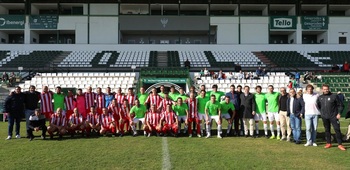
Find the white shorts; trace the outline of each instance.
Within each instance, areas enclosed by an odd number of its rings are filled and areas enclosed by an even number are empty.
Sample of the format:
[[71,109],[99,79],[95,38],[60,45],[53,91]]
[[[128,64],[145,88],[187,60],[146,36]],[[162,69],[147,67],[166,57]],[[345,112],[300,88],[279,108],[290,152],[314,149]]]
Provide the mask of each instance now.
[[232,117],[227,113],[223,114],[221,114],[221,117],[225,119],[230,119]]
[[211,122],[213,118],[216,122],[217,123],[218,123],[220,119],[219,115],[211,116],[209,114],[209,118],[208,116],[209,120],[207,121]]
[[131,121],[136,124],[137,123],[141,121],[142,123],[143,124],[144,124],[145,118],[135,118]]
[[267,121],[267,118],[266,113],[264,114],[255,114],[254,116],[254,120],[257,121]]
[[198,119],[201,120],[205,120],[206,119],[206,115],[203,113],[198,113]]
[[181,121],[185,122],[187,120],[187,116],[178,116],[178,121],[181,122]]
[[278,112],[274,113],[270,112],[268,112],[268,118],[270,122],[275,121],[273,120],[280,121]]

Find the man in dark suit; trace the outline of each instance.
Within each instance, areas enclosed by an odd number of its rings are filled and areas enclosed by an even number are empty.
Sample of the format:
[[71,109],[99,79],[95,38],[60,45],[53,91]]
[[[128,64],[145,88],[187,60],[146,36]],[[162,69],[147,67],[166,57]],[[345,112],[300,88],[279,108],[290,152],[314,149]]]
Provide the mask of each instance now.
[[250,89],[249,86],[245,86],[244,89],[243,93],[240,96],[241,103],[240,108],[241,115],[243,115],[245,136],[248,137],[248,122],[249,124],[249,133],[250,137],[254,137],[254,118],[256,107],[255,98],[254,100],[254,95],[249,92]]

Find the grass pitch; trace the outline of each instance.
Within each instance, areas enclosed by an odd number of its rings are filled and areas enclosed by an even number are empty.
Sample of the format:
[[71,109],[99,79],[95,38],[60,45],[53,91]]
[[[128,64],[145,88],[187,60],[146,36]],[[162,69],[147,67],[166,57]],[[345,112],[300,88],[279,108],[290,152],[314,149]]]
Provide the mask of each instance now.
[[[349,169],[350,165],[350,143],[344,143],[344,146],[348,148],[348,151],[340,151],[337,147],[336,141],[331,149],[323,149],[325,142],[322,138],[324,129],[320,120],[319,127],[318,141],[319,147],[307,147],[284,141],[280,141],[260,138],[229,137],[221,139],[217,139],[215,135],[209,139],[193,137],[194,138],[182,137],[177,138],[169,137],[165,139],[161,137],[153,137],[148,138],[141,136],[136,137],[126,136],[122,138],[117,137],[113,138],[112,137],[84,138],[76,137],[72,139],[66,135],[63,140],[41,140],[38,136],[34,141],[29,141],[25,138],[20,139],[4,140],[7,135],[7,123],[0,122],[0,133],[4,137],[0,141],[0,153],[1,157],[0,162],[1,169],[162,169],[166,168],[175,169],[338,169]],[[348,121],[342,119],[341,123],[343,135],[347,129]],[[21,123],[21,135],[25,137],[25,123]],[[305,142],[305,133],[303,130],[303,142]],[[167,147],[164,147],[163,141],[167,143]],[[34,133],[39,136],[41,133]],[[163,162],[167,160],[171,160],[168,162]]]

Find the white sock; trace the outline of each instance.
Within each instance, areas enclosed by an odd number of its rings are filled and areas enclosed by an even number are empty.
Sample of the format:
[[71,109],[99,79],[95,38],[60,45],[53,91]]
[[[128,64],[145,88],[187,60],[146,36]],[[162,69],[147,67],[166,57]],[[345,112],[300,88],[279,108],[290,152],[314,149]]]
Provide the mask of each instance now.
[[257,135],[259,134],[259,123],[255,123],[256,136]]
[[227,133],[228,134],[229,134],[232,126],[232,124],[228,124]]
[[273,124],[270,124],[270,129],[272,137],[273,136],[275,136],[274,129],[274,128]]
[[206,125],[207,136],[208,135],[210,135],[210,125]]
[[218,125],[218,137],[222,132],[222,125]]
[[281,130],[280,125],[277,125],[277,136],[280,136],[280,132]]
[[131,125],[131,128],[134,133],[136,133],[136,130],[135,125]]
[[265,133],[265,135],[268,135],[268,128],[267,124],[263,124]]
[[144,135],[148,134],[146,133],[148,132],[144,131]]
[[188,127],[185,123],[184,128],[184,133],[186,133],[188,128]]

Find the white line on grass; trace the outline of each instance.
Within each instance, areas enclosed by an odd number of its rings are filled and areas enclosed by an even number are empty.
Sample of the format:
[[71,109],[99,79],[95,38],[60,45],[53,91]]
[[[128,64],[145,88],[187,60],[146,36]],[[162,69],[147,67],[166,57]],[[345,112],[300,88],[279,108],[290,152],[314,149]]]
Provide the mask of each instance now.
[[171,165],[169,151],[168,146],[167,139],[168,138],[164,137],[162,139],[162,148],[163,156],[162,169],[165,170],[169,170],[171,169]]

